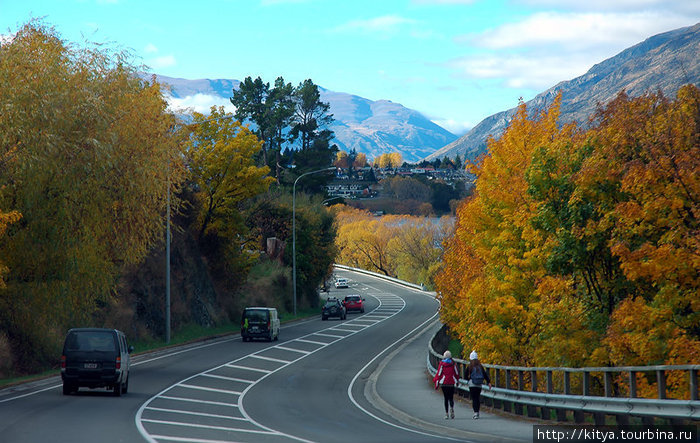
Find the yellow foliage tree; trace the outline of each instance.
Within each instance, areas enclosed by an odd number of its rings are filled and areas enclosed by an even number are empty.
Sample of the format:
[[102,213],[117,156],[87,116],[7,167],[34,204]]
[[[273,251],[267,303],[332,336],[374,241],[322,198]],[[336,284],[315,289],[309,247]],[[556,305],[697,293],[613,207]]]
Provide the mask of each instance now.
[[100,45],[81,47],[65,44],[53,29],[33,20],[0,45],[0,157],[5,162],[0,170],[0,206],[13,208],[23,215],[21,222],[9,226],[11,234],[0,240],[0,255],[11,270],[6,279],[6,288],[0,291],[0,310],[3,314],[2,326],[12,329],[11,338],[24,350],[23,361],[55,355],[55,349],[48,347],[59,342],[68,326],[89,324],[90,315],[113,296],[116,277],[124,265],[138,263],[156,242],[162,242],[167,183],[176,189],[183,176],[181,157],[172,130],[174,118],[170,115],[158,84],[143,81],[126,55]]
[[274,179],[268,176],[269,168],[256,166],[253,155],[261,149],[261,144],[256,135],[238,121],[233,119],[231,114],[226,114],[223,108],[212,107],[210,117],[195,112],[193,124],[189,125],[190,137],[185,150],[192,179],[196,183],[197,197],[201,207],[197,221],[200,238],[210,231],[214,232],[233,241],[241,226],[240,206],[242,202],[267,190]]

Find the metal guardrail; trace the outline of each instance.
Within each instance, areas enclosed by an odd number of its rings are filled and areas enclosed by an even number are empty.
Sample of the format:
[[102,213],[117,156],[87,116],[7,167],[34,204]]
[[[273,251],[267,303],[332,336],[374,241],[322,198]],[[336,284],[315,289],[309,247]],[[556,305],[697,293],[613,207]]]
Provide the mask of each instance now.
[[[646,422],[656,417],[674,420],[700,420],[700,406],[697,377],[700,365],[565,368],[559,367],[525,367],[484,364],[490,373],[493,389],[484,388],[481,394],[487,405],[522,415],[527,407],[527,416],[551,420],[551,411],[555,411],[557,420],[567,421],[567,411],[573,412],[575,422],[583,422],[585,413],[592,414],[596,425],[605,425],[606,414],[614,416],[619,424],[629,424],[629,416],[639,416]],[[666,386],[667,374],[672,371],[687,372],[690,400],[668,399]],[[637,398],[637,378],[640,373],[644,377],[656,378],[657,399]],[[432,337],[428,344],[427,367],[433,376],[442,357],[434,350]],[[455,358],[460,374],[460,395],[469,396],[465,374],[468,361]],[[621,396],[620,382],[622,378],[626,378],[625,397]],[[545,385],[539,385],[539,375],[545,375]]]
[[[698,395],[698,375],[700,365],[678,365],[576,368],[554,367],[525,367],[484,364],[492,376],[493,388],[483,390],[481,395],[486,405],[522,415],[526,407],[528,416],[550,420],[552,410],[556,412],[557,420],[567,421],[567,411],[573,412],[575,422],[583,422],[586,413],[592,414],[596,425],[604,425],[607,414],[614,416],[618,424],[629,424],[629,416],[639,416],[646,422],[656,417],[677,420],[700,420],[700,403]],[[688,374],[689,400],[667,399],[667,373],[671,371],[682,371]],[[657,388],[657,399],[637,398],[637,378],[640,373],[644,376],[654,372]],[[373,272],[343,265],[335,264],[336,268],[367,274],[418,290],[425,290],[421,286]],[[433,375],[442,356],[434,350],[432,337],[428,344],[427,369]],[[469,392],[464,374],[469,361],[455,359],[460,373],[460,395],[467,397]],[[628,396],[619,397],[620,375],[626,373]],[[545,382],[541,388],[538,374],[544,374]],[[577,387],[580,394],[574,394]],[[595,395],[597,390],[603,395]],[[592,375],[601,373],[602,377]]]
[[347,270],[372,276],[393,282],[397,284],[418,290],[425,291],[425,289],[423,286],[404,281],[399,279],[363,269],[350,267],[345,265],[338,264],[334,264],[334,267],[340,269]]

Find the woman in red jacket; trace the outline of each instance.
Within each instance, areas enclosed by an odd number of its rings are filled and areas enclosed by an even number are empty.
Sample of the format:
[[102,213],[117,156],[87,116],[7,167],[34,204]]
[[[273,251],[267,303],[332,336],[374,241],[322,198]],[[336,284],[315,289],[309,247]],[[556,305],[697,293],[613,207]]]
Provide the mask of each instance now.
[[436,389],[441,386],[442,388],[444,399],[444,407],[446,412],[445,419],[451,418],[454,419],[454,391],[457,386],[459,386],[459,379],[458,370],[456,364],[452,359],[451,352],[448,350],[443,353],[443,360],[441,360],[436,374],[433,379]]

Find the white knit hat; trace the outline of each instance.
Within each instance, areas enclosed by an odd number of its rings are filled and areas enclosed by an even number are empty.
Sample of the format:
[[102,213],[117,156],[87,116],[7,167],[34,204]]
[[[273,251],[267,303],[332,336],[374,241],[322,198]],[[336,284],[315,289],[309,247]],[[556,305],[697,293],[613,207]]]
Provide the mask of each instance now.
[[448,350],[446,350],[443,355],[443,358],[446,359],[450,359],[452,356],[450,351]]
[[478,356],[476,351],[474,349],[469,356],[470,360],[474,360],[478,359]]

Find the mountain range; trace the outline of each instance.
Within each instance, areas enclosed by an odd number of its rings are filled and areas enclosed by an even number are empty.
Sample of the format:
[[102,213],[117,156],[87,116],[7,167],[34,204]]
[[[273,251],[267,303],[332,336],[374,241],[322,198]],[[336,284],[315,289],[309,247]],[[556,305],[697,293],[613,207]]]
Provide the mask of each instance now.
[[[330,104],[330,110],[335,120],[329,127],[335,134],[335,141],[340,149],[349,152],[353,149],[366,154],[369,160],[384,153],[400,152],[404,160],[410,162],[417,162],[449,143],[457,139],[457,136],[434,123],[417,111],[406,108],[400,104],[387,100],[374,101],[344,92],[336,92],[320,87],[321,100]],[[230,105],[229,99],[232,95],[233,89],[239,86],[240,80],[222,79],[202,79],[192,80],[156,75],[158,82],[168,86],[167,97],[174,108],[191,107],[200,112],[207,112],[210,105]]]
[[[551,104],[558,93],[562,94],[560,123],[577,122],[585,126],[599,105],[607,103],[624,89],[630,96],[638,96],[647,92],[662,91],[666,96],[673,97],[680,86],[690,83],[700,84],[700,23],[693,26],[682,28],[653,36],[592,67],[586,74],[568,81],[563,81],[526,102],[529,115],[534,115]],[[344,92],[338,92],[319,87],[322,101],[329,103],[335,120],[329,128],[335,132],[335,143],[346,153],[353,149],[365,153],[370,160],[383,153],[400,152],[404,160],[412,163],[446,157],[472,160],[487,151],[486,142],[489,136],[499,138],[515,114],[517,107],[489,116],[460,138],[431,121],[420,113],[388,100],[374,101]],[[229,97],[241,81],[230,79],[205,79],[191,80],[157,76],[158,81],[169,86],[169,100],[173,107],[193,107],[200,112],[207,112],[211,104],[230,106]]]
[[[622,90],[633,97],[660,90],[668,97],[673,97],[681,86],[689,83],[700,84],[700,23],[693,26],[679,29],[653,36],[592,67],[586,74],[569,81],[563,81],[526,102],[529,115],[534,115],[551,104],[558,93],[562,93],[560,123],[576,122],[585,126],[599,104],[605,104],[614,98]],[[486,140],[491,136],[498,138],[516,113],[517,107],[486,117],[465,135],[427,156],[428,160],[459,155],[464,159],[472,160],[486,152]]]

